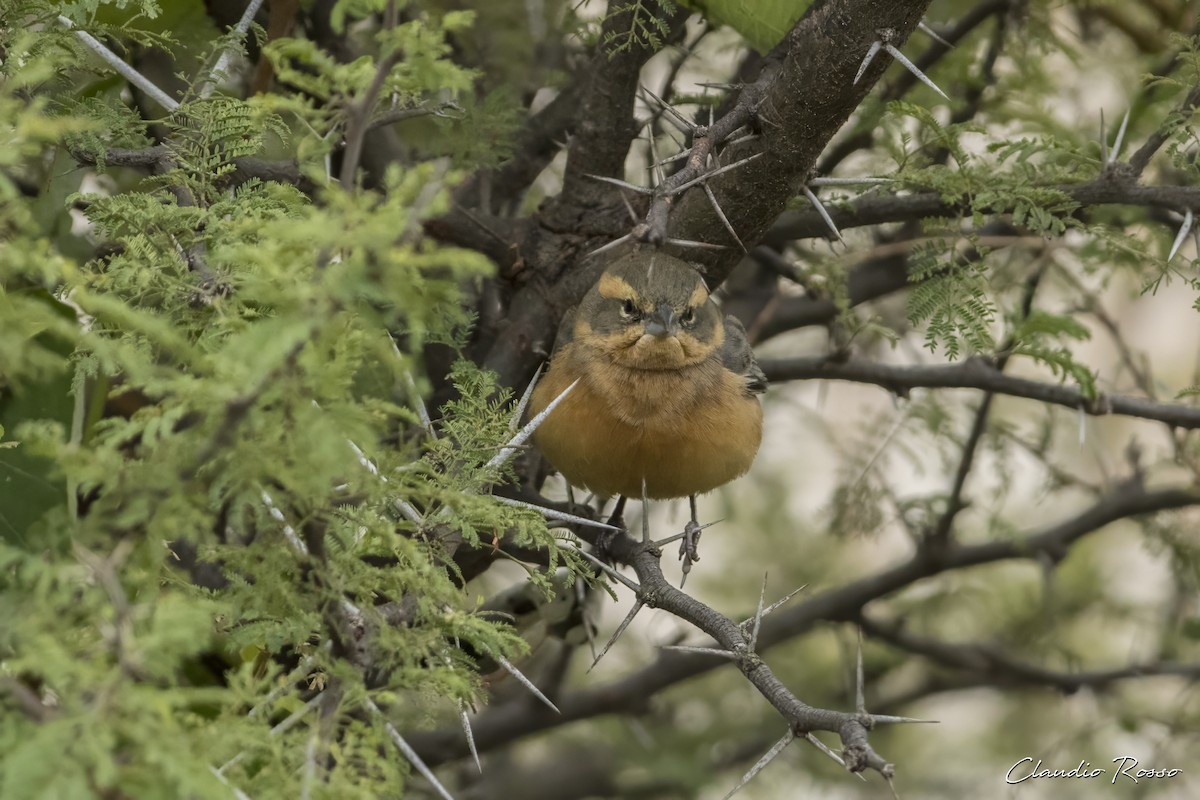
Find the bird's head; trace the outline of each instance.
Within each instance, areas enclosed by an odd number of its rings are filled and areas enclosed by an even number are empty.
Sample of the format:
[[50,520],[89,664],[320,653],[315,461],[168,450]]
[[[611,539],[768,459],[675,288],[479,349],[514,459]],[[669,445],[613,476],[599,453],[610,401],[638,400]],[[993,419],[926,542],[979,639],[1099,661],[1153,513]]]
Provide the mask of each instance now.
[[646,370],[672,370],[700,363],[706,359],[724,342],[724,327],[719,309],[711,299],[702,276],[684,261],[658,252],[638,252],[617,261],[606,270],[582,301],[575,322],[574,340],[599,351],[621,366]]

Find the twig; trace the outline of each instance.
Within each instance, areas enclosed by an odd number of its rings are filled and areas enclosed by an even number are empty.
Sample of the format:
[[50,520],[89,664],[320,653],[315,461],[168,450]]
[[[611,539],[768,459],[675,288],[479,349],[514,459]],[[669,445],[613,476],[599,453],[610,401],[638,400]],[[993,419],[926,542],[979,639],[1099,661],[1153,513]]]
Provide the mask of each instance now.
[[724,796],[723,800],[728,800],[736,794],[743,788],[764,768],[788,746],[797,737],[790,728],[783,737],[747,771],[739,783]]
[[[346,133],[340,182],[346,190],[350,190],[353,186],[370,120],[370,114],[394,66],[400,61],[401,52],[393,47],[379,60],[371,83],[364,94],[348,107]],[[384,16],[386,29],[394,28],[397,20],[397,12],[395,0],[389,0]]]
[[173,112],[179,107],[179,103],[173,99],[146,77],[125,62],[102,43],[85,31],[76,28],[70,19],[61,15],[57,19],[63,26],[74,30],[75,36],[96,53],[116,71],[140,89],[161,106],[169,112]]
[[401,735],[391,722],[386,719],[380,709],[371,698],[367,696],[364,700],[364,705],[372,715],[382,720],[386,731],[393,742],[405,757],[432,786],[444,800],[453,800],[453,797],[416,752]]
[[1200,407],[1176,403],[1168,403],[1116,394],[1087,398],[1077,387],[1046,383],[1001,373],[985,361],[976,358],[952,365],[895,365],[862,361],[834,362],[822,357],[779,359],[764,359],[760,364],[771,383],[803,379],[842,380],[876,385],[904,397],[914,388],[973,388],[1078,409],[1090,415],[1101,416],[1110,414],[1147,419],[1186,429],[1200,428]]
[[250,0],[243,14],[233,32],[233,39],[221,53],[213,68],[199,90],[199,97],[205,98],[209,97],[215,89],[218,81],[224,76],[236,50],[240,48],[252,22],[262,4],[263,0]]
[[576,379],[548,404],[546,408],[537,415],[509,440],[493,458],[489,460],[485,466],[487,470],[498,468],[516,455],[520,448],[532,435],[541,424],[578,384],[580,379]]
[[[1171,130],[1164,126],[1150,136],[1144,143],[1130,158],[1128,162],[1135,176],[1139,175],[1144,171],[1150,160],[1169,138]],[[1200,103],[1200,85],[1196,85],[1187,95],[1172,116],[1187,118]]]

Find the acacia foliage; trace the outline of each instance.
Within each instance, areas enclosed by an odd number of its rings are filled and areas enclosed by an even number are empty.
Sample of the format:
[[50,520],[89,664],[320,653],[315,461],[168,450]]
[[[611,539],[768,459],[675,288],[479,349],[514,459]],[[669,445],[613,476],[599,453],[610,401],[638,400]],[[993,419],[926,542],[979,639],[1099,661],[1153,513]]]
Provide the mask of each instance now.
[[[375,798],[404,786],[409,765],[396,755],[382,716],[363,711],[367,694],[399,725],[480,697],[475,659],[484,654],[516,658],[525,645],[509,628],[481,615],[452,569],[455,547],[484,547],[498,529],[559,555],[540,515],[492,502],[485,489],[508,474],[505,466],[486,466],[509,436],[510,394],[464,360],[454,374],[459,399],[445,407],[437,439],[418,433],[415,354],[432,341],[457,346],[469,321],[463,297],[493,267],[481,255],[414,235],[424,217],[443,213],[462,170],[444,159],[390,169],[377,188],[345,192],[326,177],[324,160],[345,130],[345,108],[366,93],[377,73],[374,57],[340,65],[309,42],[284,39],[267,50],[293,91],[243,100],[201,93],[201,71],[177,110],[144,123],[111,73],[55,15],[119,42],[172,46],[189,32],[152,24],[165,9],[148,0],[137,5],[6,3],[0,105],[0,364],[6,465],[2,499],[0,677],[6,688],[0,733],[0,795],[7,797],[228,797],[231,785],[255,797],[299,797],[305,769],[321,764],[318,796]],[[399,108],[415,105],[436,89],[449,101],[477,76],[447,60],[446,32],[471,24],[470,14],[450,13],[411,20],[378,35],[378,52],[400,54],[381,86]],[[229,179],[239,157],[290,157],[318,188],[310,196],[283,182]],[[314,688],[336,695],[323,724],[264,735],[260,719],[280,720],[304,707]],[[159,146],[155,174],[142,178],[105,161],[112,148],[145,149]],[[376,12],[371,3],[343,4],[341,26]],[[403,601],[402,624],[385,624],[375,607]],[[68,207],[90,226],[82,242],[69,231]],[[423,526],[396,510],[400,498],[437,525]],[[81,184],[73,158],[97,165],[96,177]],[[186,41],[211,57],[230,41]],[[370,652],[355,650],[363,625],[370,630]]]

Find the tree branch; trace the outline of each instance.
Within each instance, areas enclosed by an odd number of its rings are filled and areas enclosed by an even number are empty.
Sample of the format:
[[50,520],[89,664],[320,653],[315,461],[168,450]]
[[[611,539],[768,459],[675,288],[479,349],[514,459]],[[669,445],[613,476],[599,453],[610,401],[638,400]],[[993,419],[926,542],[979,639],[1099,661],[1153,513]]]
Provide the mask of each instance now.
[[858,621],[864,632],[899,649],[925,657],[941,666],[970,673],[986,685],[1013,686],[1048,686],[1069,695],[1083,688],[1104,689],[1115,682],[1148,676],[1172,675],[1195,679],[1200,677],[1200,663],[1170,662],[1155,661],[1109,669],[1061,672],[1019,660],[992,645],[981,643],[952,643],[907,632],[899,625],[887,624],[863,615]]
[[[930,3],[925,0],[886,2],[879,0],[832,0],[813,4],[773,53],[757,82],[745,88],[732,114],[752,112],[762,134],[757,141],[731,148],[725,159],[731,164],[757,151],[762,156],[711,186],[730,223],[748,247],[753,247],[807,180],[823,148],[856,109],[892,60],[884,54],[875,59],[862,80],[853,81],[864,56],[872,44],[885,34],[893,45],[900,46],[917,26]],[[710,241],[714,231],[725,230],[702,189],[684,195],[672,216],[673,237]],[[700,262],[711,286],[719,285],[740,258],[741,249],[710,253],[689,253],[690,260]]]
[[[950,217],[970,214],[972,209],[966,196],[948,203],[936,192],[906,195],[867,196],[827,210],[840,230],[886,223],[917,220],[932,217]],[[1083,206],[1102,205],[1132,205],[1174,209],[1200,207],[1200,186],[1152,186],[1137,184],[1117,173],[1107,173],[1089,182],[1043,187],[1064,193]],[[768,243],[781,243],[795,239],[825,236],[827,225],[816,210],[785,213],[771,232]],[[1011,208],[1000,207],[979,210],[994,214],[1009,213]]]
[[[1109,494],[1071,518],[1025,538],[919,552],[901,564],[825,592],[789,610],[780,610],[763,623],[759,636],[759,652],[810,630],[817,622],[831,620],[854,621],[866,604],[921,580],[947,571],[1012,559],[1037,559],[1047,554],[1054,562],[1062,558],[1075,541],[1118,520],[1200,504],[1200,493],[1190,488],[1172,488],[1149,491],[1136,478],[1117,485]],[[568,692],[556,699],[561,715],[532,704],[512,703],[488,710],[473,724],[477,747],[482,751],[508,745],[523,736],[578,720],[609,714],[644,711],[654,693],[727,664],[724,659],[704,659],[691,654],[664,651],[653,664],[611,684]],[[466,744],[457,727],[411,735],[410,740],[423,758],[438,763],[469,755]],[[712,612],[699,603],[683,618],[708,625]],[[673,611],[676,597],[667,596],[658,607]]]
[[[850,135],[835,142],[824,152],[816,169],[817,174],[828,174],[851,154],[869,145],[878,129],[878,122],[887,103],[901,98],[917,85],[918,80],[912,72],[904,70],[880,97],[879,101],[867,118],[857,123],[857,130]],[[1001,15],[997,30],[1003,29],[1003,16],[1011,4],[1011,0],[985,0],[964,15],[941,36],[953,45],[959,44],[972,32],[994,15]],[[914,63],[923,72],[927,73],[951,50],[935,40]],[[983,87],[968,89],[968,108],[976,104]],[[988,79],[985,60],[985,83],[990,83]]]
[[[1143,144],[1130,158],[1128,163],[1133,170],[1135,175],[1140,175],[1144,170],[1153,156],[1167,140],[1171,132],[1164,124],[1147,139]],[[1192,89],[1172,116],[1188,118],[1200,103],[1200,84]]]
[[[371,113],[393,68],[401,60],[402,52],[393,45],[389,45],[386,53],[379,58],[372,81],[363,95],[348,105],[345,141],[345,147],[340,175],[340,182],[347,191],[352,191],[362,151],[365,137],[370,125]],[[389,0],[384,15],[384,28],[389,31],[397,25],[398,10],[394,0]]]
[[[622,175],[629,144],[635,135],[633,106],[641,68],[654,53],[652,48],[634,41],[628,48],[610,55],[605,44],[609,36],[618,34],[630,25],[630,16],[635,13],[632,4],[621,7],[610,1],[589,72],[590,79],[584,92],[582,106],[568,153],[561,199],[572,206],[588,204],[587,198],[596,194],[596,183],[587,178],[587,174]],[[691,12],[681,6],[665,23],[673,33],[667,40],[675,39],[682,31],[684,22]]]
[[978,389],[1073,408],[1095,416],[1113,414],[1151,420],[1186,429],[1200,428],[1200,407],[1176,403],[1168,403],[1123,395],[1102,395],[1089,399],[1076,387],[1052,384],[1004,374],[983,359],[970,359],[958,364],[934,365],[895,365],[862,361],[839,362],[820,357],[785,359],[765,359],[760,363],[769,380],[775,382],[803,379],[841,380],[877,385],[903,397],[913,388],[963,388]]

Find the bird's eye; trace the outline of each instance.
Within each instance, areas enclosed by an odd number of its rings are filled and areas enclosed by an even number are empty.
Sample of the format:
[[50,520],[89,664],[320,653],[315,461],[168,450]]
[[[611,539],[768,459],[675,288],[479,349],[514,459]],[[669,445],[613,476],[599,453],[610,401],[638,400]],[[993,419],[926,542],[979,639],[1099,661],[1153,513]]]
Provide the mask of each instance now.
[[632,299],[625,299],[621,308],[621,316],[626,319],[633,319],[636,313],[636,307]]
[[691,308],[687,308],[679,318],[683,325],[689,326],[695,323],[695,311]]

